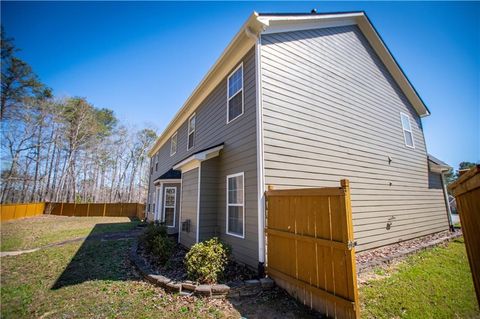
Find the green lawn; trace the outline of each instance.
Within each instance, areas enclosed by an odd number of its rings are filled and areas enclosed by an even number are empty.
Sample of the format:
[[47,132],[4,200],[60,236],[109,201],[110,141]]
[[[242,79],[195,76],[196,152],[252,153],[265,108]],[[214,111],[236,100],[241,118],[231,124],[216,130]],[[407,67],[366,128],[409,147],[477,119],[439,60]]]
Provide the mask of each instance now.
[[22,219],[3,223],[0,225],[1,243],[0,251],[6,251],[30,249],[65,240],[96,234],[121,231],[125,231],[134,228],[138,223],[137,221],[131,222],[129,218],[123,217],[76,217],[54,216],[42,216],[38,217]]
[[[59,246],[45,248],[31,253],[1,258],[1,301],[0,318],[182,318],[265,318],[315,318],[316,315],[294,301],[278,289],[271,292],[237,302],[217,299],[208,299],[170,294],[161,289],[143,281],[133,269],[128,260],[128,253],[134,240],[102,240],[98,239],[69,243]],[[125,230],[125,226],[117,227],[115,220],[82,218],[75,221],[71,220],[63,222],[62,235],[56,235],[44,226],[45,231],[51,233],[47,237],[63,240],[73,235],[88,234],[90,230],[98,229],[94,222],[106,224],[107,220],[114,223],[101,231]],[[24,220],[15,222],[18,225],[9,225],[10,231],[13,226],[24,234],[28,234],[28,229],[39,228],[46,220],[32,220],[28,223]],[[3,233],[5,229],[2,223],[2,239],[8,237]],[[51,219],[52,224],[58,221]]]
[[[238,318],[313,318],[317,316],[278,290],[238,301],[233,300],[205,299],[170,294],[141,280],[128,261],[128,253],[133,240],[101,240],[97,238],[93,240],[73,242],[59,246],[45,248],[35,252],[1,258],[1,294],[0,317],[5,318]],[[396,266],[385,269],[377,269],[372,272],[383,279],[373,279],[359,288],[362,305],[362,318],[465,318],[480,317],[475,298],[474,291],[463,240],[452,241],[448,246],[435,248],[410,257]],[[44,217],[1,224],[2,247],[13,249],[31,248],[80,236],[131,229],[137,224],[121,218],[72,218]]]
[[439,247],[411,256],[397,266],[384,269],[375,269],[374,273],[380,275],[381,279],[371,281],[359,288],[362,305],[362,317],[369,318],[479,318],[480,314],[477,303],[463,238],[452,241],[447,247]]

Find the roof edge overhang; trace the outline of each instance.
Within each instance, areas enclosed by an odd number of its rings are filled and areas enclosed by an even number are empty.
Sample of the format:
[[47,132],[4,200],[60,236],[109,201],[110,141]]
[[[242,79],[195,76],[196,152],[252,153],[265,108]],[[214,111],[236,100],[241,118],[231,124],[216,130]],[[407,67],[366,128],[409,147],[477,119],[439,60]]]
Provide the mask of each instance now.
[[260,33],[266,34],[271,33],[349,25],[357,25],[399,86],[420,117],[429,116],[430,112],[378,33],[364,11],[356,12],[309,14],[259,14],[255,12],[250,16],[196,88],[157,139],[154,145],[148,152],[148,156],[152,157],[160,148],[179,128],[228,73],[255,44]]
[[223,78],[227,76],[229,71],[234,68],[236,63],[255,45],[258,35],[265,27],[263,23],[257,20],[258,12],[253,12],[232,40],[189,97],[184,104],[176,114],[166,128],[157,139],[154,145],[148,152],[148,156],[152,157],[158,150],[170,137],[188,118],[200,104],[213,90]]

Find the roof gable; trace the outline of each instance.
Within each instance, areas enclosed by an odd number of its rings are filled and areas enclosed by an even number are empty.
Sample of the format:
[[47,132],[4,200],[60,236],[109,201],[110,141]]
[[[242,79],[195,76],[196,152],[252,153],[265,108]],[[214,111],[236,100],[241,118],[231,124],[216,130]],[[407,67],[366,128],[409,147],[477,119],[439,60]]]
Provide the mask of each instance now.
[[260,35],[272,33],[350,25],[357,25],[399,86],[420,117],[428,116],[430,112],[420,97],[364,12],[327,13],[293,14],[259,14],[255,12],[250,16],[216,62],[202,80],[159,137],[148,153],[150,157],[154,155],[188,118],[208,95],[228,73],[233,66],[238,63],[251,47],[256,44]]

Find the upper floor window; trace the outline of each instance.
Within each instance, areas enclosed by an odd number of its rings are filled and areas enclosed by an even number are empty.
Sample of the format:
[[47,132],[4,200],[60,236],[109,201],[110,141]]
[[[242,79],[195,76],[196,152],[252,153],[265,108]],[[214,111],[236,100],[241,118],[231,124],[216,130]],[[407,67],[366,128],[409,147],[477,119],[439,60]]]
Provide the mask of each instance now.
[[194,147],[195,132],[196,124],[196,115],[194,114],[189,118],[188,123],[188,139],[187,150],[188,150]]
[[410,121],[410,117],[406,114],[405,113],[401,113],[401,119],[402,127],[404,135],[405,145],[409,147],[414,148],[414,141],[413,134]]
[[239,237],[244,238],[244,172],[236,174],[230,175],[227,176],[227,214],[226,218],[227,222],[227,234]]
[[228,88],[227,111],[227,124],[242,115],[244,111],[243,83],[243,64],[240,64],[230,75],[228,78]]
[[172,156],[176,153],[177,149],[177,131],[176,134],[175,132],[171,138],[171,145],[170,156]]

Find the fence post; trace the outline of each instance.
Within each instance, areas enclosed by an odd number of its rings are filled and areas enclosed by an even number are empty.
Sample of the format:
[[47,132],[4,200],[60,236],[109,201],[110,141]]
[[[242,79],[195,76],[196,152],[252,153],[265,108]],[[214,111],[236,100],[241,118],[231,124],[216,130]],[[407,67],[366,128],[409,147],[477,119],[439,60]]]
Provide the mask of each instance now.
[[105,217],[106,211],[106,203],[104,203],[103,213],[103,217]]
[[90,203],[87,203],[87,216],[88,218],[89,214]]

